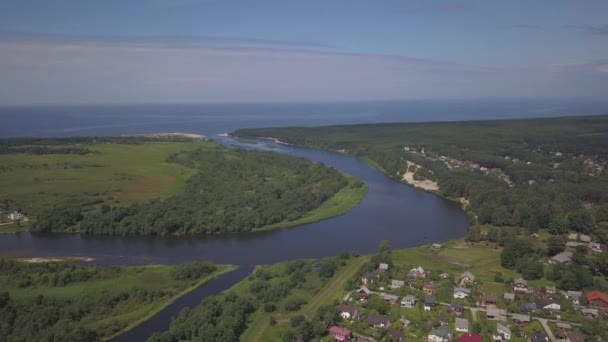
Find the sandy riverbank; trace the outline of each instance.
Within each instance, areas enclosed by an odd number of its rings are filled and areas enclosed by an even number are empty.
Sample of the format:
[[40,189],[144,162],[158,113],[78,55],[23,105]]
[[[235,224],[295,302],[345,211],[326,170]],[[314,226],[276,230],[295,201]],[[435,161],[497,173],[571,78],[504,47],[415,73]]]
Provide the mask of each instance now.
[[183,137],[195,139],[201,139],[205,138],[205,136],[201,134],[188,133],[176,132],[165,132],[161,133],[156,133],[136,134],[132,136],[154,137]]
[[[432,180],[426,179],[420,180],[419,178],[418,180],[414,178],[414,174],[421,166],[417,164],[413,163],[409,161],[406,161],[407,165],[405,172],[402,177],[403,181],[413,186],[424,190],[431,191],[435,191],[439,190],[438,182]],[[414,166],[415,170],[410,172],[410,166]]]
[[29,263],[49,263],[70,262],[90,262],[95,260],[89,257],[35,257],[33,258],[19,258],[18,260],[22,262]]

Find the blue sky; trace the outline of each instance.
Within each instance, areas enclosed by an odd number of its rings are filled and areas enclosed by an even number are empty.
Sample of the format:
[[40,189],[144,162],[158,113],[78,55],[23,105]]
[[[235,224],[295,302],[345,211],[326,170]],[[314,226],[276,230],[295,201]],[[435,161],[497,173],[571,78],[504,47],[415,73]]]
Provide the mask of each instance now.
[[514,1],[474,1],[470,0],[420,1],[276,1],[150,0],[138,1],[40,0],[2,0],[0,4],[0,89],[0,104],[88,103],[332,101],[349,100],[514,97],[555,97],[608,96],[608,1]]

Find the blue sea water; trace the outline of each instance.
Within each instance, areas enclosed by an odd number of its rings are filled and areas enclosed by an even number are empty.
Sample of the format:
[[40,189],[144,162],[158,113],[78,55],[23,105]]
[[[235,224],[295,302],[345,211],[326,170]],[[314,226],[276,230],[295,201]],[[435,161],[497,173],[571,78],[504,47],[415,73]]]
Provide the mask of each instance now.
[[405,122],[473,120],[608,114],[608,99],[580,99],[524,100],[512,99],[506,100],[401,101],[333,103],[274,104],[173,104],[151,105],[101,105],[14,107],[0,107],[0,137],[54,137],[169,132],[184,132],[204,134],[210,136],[240,128],[278,126],[307,126],[385,122]]

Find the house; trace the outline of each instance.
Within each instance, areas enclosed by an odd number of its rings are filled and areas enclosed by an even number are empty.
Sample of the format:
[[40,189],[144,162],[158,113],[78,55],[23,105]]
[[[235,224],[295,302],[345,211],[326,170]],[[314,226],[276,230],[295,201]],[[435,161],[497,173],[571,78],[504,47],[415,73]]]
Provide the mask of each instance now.
[[442,245],[439,243],[433,243],[432,246],[433,249],[441,249]]
[[391,280],[391,284],[388,286],[392,289],[397,289],[402,288],[405,284],[406,283],[402,280]]
[[549,341],[548,337],[543,334],[539,333],[535,333],[531,335],[530,342],[547,342]]
[[392,305],[394,305],[399,301],[399,297],[394,295],[382,293],[380,296],[387,302]]
[[496,329],[493,333],[493,339],[496,341],[510,340],[512,334],[510,329],[506,326],[500,323],[497,323],[497,325]]
[[466,333],[464,334],[458,338],[457,342],[483,342],[483,338],[479,335],[475,333]]
[[585,338],[582,334],[575,332],[566,332],[566,342],[585,342]]
[[390,317],[388,316],[370,315],[367,320],[368,325],[373,327],[376,328],[387,328],[391,326]]
[[488,307],[497,306],[499,301],[498,297],[493,295],[487,295],[483,297],[483,304]]
[[403,297],[401,301],[401,307],[404,308],[414,308],[416,305],[416,297],[412,295],[406,295],[408,296]]
[[536,303],[532,302],[527,302],[522,305],[522,307],[523,311],[528,312],[533,312],[537,311],[537,307]]
[[563,264],[571,262],[571,260],[573,253],[569,251],[564,251],[552,257],[549,261],[550,264]]
[[555,286],[546,286],[545,288],[545,292],[548,294],[554,294],[558,291],[557,290]]
[[469,330],[469,323],[468,319],[464,318],[459,318],[459,317],[455,319],[455,330],[459,332],[468,332]]
[[500,322],[506,322],[506,318],[507,314],[506,310],[492,307],[491,307],[487,309],[486,313],[487,319],[494,320]]
[[597,309],[589,308],[585,308],[581,310],[581,313],[585,316],[589,318],[595,318],[599,316],[599,312]]
[[441,325],[444,325],[449,323],[449,318],[445,313],[441,313],[439,317],[439,321]]
[[340,315],[343,319],[351,319],[355,317],[357,315],[358,311],[355,307],[349,305],[343,304],[340,307],[341,312]]
[[570,324],[563,322],[557,322],[556,325],[559,328],[563,330],[570,330],[572,328]]
[[334,325],[329,328],[328,327],[328,332],[330,336],[331,336],[337,341],[349,341],[349,339],[351,335],[351,331],[345,328],[337,326]]
[[521,278],[518,278],[517,280],[516,278],[513,284],[513,291],[516,293],[527,293],[528,291],[528,285],[527,281]]
[[588,243],[592,241],[591,240],[590,236],[584,234],[580,234],[572,233],[568,235],[568,239],[572,241],[579,241]]
[[582,242],[568,241],[565,246],[568,248],[572,248],[574,249],[579,246],[583,246],[586,245],[586,244]]
[[423,307],[425,311],[429,311],[434,310],[434,309],[436,306],[437,305],[434,298],[430,296],[428,296],[424,298],[424,303]]
[[425,278],[427,277],[427,273],[423,268],[419,266],[419,267],[411,269],[408,273],[407,276],[411,278]]
[[459,303],[451,303],[447,310],[450,313],[457,315],[461,315],[464,311],[464,305]]
[[433,283],[425,283],[423,286],[423,291],[425,294],[432,295],[436,292],[437,288],[437,286]]
[[380,263],[379,266],[379,271],[384,272],[388,271],[389,267],[390,266],[386,263]]
[[475,281],[475,277],[471,272],[467,271],[466,271],[460,275],[459,278],[459,282],[461,286],[464,285],[469,285],[474,283]]
[[596,308],[603,311],[608,311],[608,296],[605,294],[599,291],[592,291],[588,293],[587,293],[586,297],[590,307]]
[[456,298],[462,299],[466,298],[470,295],[471,291],[471,290],[465,288],[459,287],[454,287],[453,292],[453,297]]
[[12,221],[16,221],[23,220],[24,219],[24,215],[19,211],[14,211],[9,214],[9,219],[14,220]]
[[571,290],[567,291],[565,297],[573,302],[573,304],[578,305],[580,304],[580,297],[582,296],[582,292],[578,291],[569,291]]
[[364,285],[370,285],[379,280],[380,279],[380,275],[376,273],[372,272],[367,272],[369,273],[364,273],[361,279],[361,283]]
[[504,299],[507,300],[514,300],[515,298],[514,294],[512,293],[504,293]]
[[511,317],[516,323],[522,324],[526,324],[530,323],[531,319],[529,315],[517,314],[512,314]]
[[454,335],[453,331],[449,325],[442,325],[430,331],[427,337],[427,341],[430,342],[447,342],[452,341]]
[[560,311],[561,307],[561,305],[553,302],[547,305],[543,306],[543,310],[544,309],[552,311]]
[[392,341],[403,341],[405,338],[405,333],[401,331],[392,329],[389,333],[389,339]]
[[361,286],[357,291],[360,301],[364,302],[368,300],[371,295],[371,291],[366,287],[365,286]]
[[400,321],[400,322],[404,325],[402,326],[406,328],[410,326],[411,322],[410,320],[403,318],[401,318]]
[[590,242],[589,245],[589,250],[591,250],[593,252],[601,252],[599,253],[606,251],[606,245],[594,242]]

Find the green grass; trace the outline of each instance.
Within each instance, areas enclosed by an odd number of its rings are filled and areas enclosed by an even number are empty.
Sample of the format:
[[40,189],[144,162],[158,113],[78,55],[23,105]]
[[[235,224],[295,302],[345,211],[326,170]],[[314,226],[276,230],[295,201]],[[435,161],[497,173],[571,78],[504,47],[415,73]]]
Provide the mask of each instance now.
[[365,162],[371,166],[378,171],[388,175],[388,172],[378,163],[369,157],[363,156],[364,157],[359,157],[359,159]]
[[359,180],[347,174],[348,184],[338,192],[331,198],[325,202],[319,207],[307,213],[297,220],[281,222],[258,229],[256,231],[263,231],[291,227],[299,225],[308,224],[331,218],[332,217],[343,215],[358,205],[367,193],[368,189],[367,185],[357,188],[350,187]]
[[5,233],[14,233],[27,230],[30,224],[26,223],[22,223],[19,225],[16,223],[10,223],[8,224],[4,224],[0,225],[0,234]]
[[[220,149],[219,145],[212,142],[157,142],[134,145],[106,143],[93,144],[89,148],[98,153],[83,155],[71,155],[53,154],[45,155],[11,154],[0,155],[0,165],[10,169],[0,173],[0,204],[9,199],[12,207],[20,207],[30,216],[34,217],[40,211],[56,202],[68,199],[82,201],[94,199],[101,199],[112,205],[132,203],[157,198],[165,198],[184,190],[187,179],[197,171],[172,163],[165,162],[168,156],[182,150],[198,148]],[[0,226],[0,231],[8,230],[5,226]],[[25,227],[11,230],[25,230]]]
[[188,280],[175,280],[171,275],[174,266],[160,265],[152,265],[148,266],[125,267],[122,275],[116,278],[73,283],[62,287],[50,287],[22,288],[10,286],[3,286],[3,290],[9,291],[12,298],[17,301],[27,301],[42,295],[47,298],[70,299],[75,300],[107,291],[108,296],[130,290],[134,287],[151,290],[166,290],[172,295],[164,300],[136,307],[122,306],[117,306],[109,316],[88,316],[80,322],[83,326],[102,332],[107,331],[108,327],[119,325],[123,328],[109,336],[102,336],[104,340],[108,340],[129,330],[152,317],[180,297],[199,287],[221,274],[231,271],[235,267],[228,265],[219,265],[217,271],[196,281]]

